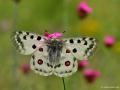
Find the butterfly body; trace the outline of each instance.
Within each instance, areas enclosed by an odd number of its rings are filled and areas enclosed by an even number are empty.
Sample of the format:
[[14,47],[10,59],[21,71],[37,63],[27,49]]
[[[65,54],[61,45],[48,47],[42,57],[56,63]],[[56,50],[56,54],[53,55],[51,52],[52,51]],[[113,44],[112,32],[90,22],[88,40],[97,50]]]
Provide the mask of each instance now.
[[62,50],[64,45],[64,42],[63,41],[58,39],[59,40],[54,39],[50,39],[46,41],[47,46],[48,58],[50,59],[48,59],[51,64],[54,65],[56,62],[56,64],[60,62],[59,61],[61,57]]
[[22,32],[15,32],[13,35],[13,42],[14,42],[16,47],[21,54],[28,55],[32,55],[30,62],[31,68],[33,70],[37,73],[44,76],[48,76],[53,74],[58,76],[61,77],[66,77],[71,75],[77,71],[78,67],[78,60],[88,59],[86,58],[89,56],[96,46],[96,39],[88,37],[72,38],[63,39],[59,38],[48,38],[44,36],[43,36],[33,33],[21,31]]

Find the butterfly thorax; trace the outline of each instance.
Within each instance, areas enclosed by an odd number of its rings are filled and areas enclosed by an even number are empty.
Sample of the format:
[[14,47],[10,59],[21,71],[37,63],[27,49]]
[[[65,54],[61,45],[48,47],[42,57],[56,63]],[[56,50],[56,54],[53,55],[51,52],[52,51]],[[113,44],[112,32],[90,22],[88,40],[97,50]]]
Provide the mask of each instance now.
[[64,43],[63,41],[56,39],[51,39],[47,41],[47,46],[48,58],[49,62],[53,65],[57,64],[57,62],[58,64],[61,57],[61,54]]

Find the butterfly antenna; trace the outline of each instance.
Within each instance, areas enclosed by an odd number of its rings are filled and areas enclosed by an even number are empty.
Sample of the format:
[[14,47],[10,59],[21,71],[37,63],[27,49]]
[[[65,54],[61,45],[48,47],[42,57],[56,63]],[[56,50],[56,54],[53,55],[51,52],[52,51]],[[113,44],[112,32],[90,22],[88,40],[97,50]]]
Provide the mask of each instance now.
[[45,28],[44,32],[48,32],[47,28],[46,30]]
[[62,33],[66,33],[65,29]]

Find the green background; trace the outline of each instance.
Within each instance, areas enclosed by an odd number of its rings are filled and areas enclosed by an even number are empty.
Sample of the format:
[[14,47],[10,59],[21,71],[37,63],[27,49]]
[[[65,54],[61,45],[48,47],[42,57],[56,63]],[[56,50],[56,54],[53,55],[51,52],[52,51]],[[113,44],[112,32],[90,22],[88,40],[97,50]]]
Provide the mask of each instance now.
[[[119,87],[118,89],[116,88],[111,88],[113,89],[108,88],[107,90],[119,90],[120,88],[120,32],[120,0],[83,0],[86,1],[93,9],[93,13],[89,15],[86,19],[82,20],[78,17],[77,11],[76,9],[80,1],[81,0],[25,0],[21,0],[21,2],[16,6],[13,0],[0,0],[0,90],[63,90],[62,79],[58,77],[53,75],[54,76],[44,77],[37,74],[35,74],[32,70],[29,74],[25,74],[21,72],[21,65],[25,63],[29,63],[30,59],[30,56],[26,56],[20,55],[14,51],[10,37],[12,32],[16,30],[20,30],[29,31],[41,34],[46,30],[50,32],[59,31],[63,32],[62,31],[66,30],[64,37],[73,37],[86,36],[90,36],[94,37],[98,39],[98,44],[97,49],[93,56],[89,57],[90,62],[90,66],[88,68],[98,69],[101,73],[101,77],[96,80],[95,82],[90,84],[85,81],[82,71],[79,71],[71,76],[65,79],[67,90],[101,90],[105,89],[101,87]],[[104,44],[104,37],[107,35],[111,35],[115,37],[116,38],[116,42],[114,46],[110,48],[106,47]]]

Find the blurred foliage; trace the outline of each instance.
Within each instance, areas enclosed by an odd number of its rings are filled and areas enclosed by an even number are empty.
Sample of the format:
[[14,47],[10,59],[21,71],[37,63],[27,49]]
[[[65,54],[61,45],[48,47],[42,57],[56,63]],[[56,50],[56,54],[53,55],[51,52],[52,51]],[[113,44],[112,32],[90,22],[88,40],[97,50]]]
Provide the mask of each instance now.
[[[47,29],[50,32],[58,31],[62,31],[66,30],[67,31],[64,36],[67,37],[90,36],[95,37],[99,40],[98,45],[96,52],[93,56],[90,57],[90,61],[91,67],[95,69],[99,69],[101,71],[102,75],[97,81],[92,84],[87,84],[83,77],[82,72],[78,72],[67,78],[65,78],[65,82],[66,84],[67,90],[101,90],[101,87],[107,86],[110,87],[115,87],[119,86],[120,89],[120,73],[119,69],[120,63],[120,41],[119,43],[120,37],[120,19],[119,14],[120,14],[119,10],[120,6],[120,0],[83,0],[87,2],[88,2],[91,7],[92,7],[94,12],[88,16],[85,20],[80,20],[78,16],[77,15],[76,8],[80,1],[81,0],[66,0],[68,1],[62,0],[21,0],[20,4],[16,4],[18,5],[17,11],[18,9],[17,25],[17,29],[20,30],[35,32],[41,34]],[[54,76],[44,77],[39,75],[32,72],[30,74],[26,74],[22,73],[20,69],[21,69],[20,66],[25,63],[29,63],[30,59],[30,56],[26,56],[20,55],[17,53],[13,51],[14,46],[13,48],[10,38],[10,36],[13,31],[14,14],[15,4],[12,0],[0,0],[0,42],[1,40],[0,47],[0,90],[63,90],[63,87],[61,78]],[[113,48],[107,48],[104,44],[103,40],[106,35],[112,35],[116,38],[116,42]],[[110,90],[119,90],[115,88],[114,88]]]

